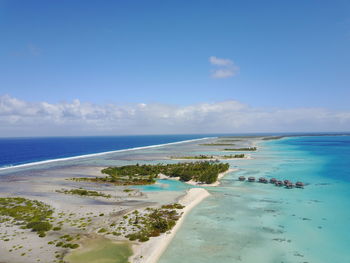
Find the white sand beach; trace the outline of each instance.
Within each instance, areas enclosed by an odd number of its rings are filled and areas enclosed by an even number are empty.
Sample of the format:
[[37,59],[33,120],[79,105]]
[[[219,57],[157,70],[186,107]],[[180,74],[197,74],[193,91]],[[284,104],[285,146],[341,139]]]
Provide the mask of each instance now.
[[222,173],[220,173],[219,172],[218,177],[217,181],[211,184],[208,184],[197,182],[193,180],[191,180],[187,182],[186,183],[191,185],[207,187],[219,186],[220,184],[220,179],[221,179],[226,175],[229,173],[234,172],[239,170],[237,169],[230,169]]
[[133,245],[134,254],[131,258],[130,261],[134,263],[156,263],[168,246],[178,230],[179,230],[187,214],[198,204],[203,200],[210,195],[208,191],[202,188],[191,188],[186,194],[180,201],[178,202],[186,207],[181,210],[182,215],[173,229],[169,232],[158,237],[151,238],[150,241],[143,243],[137,243]]
[[[195,180],[191,180],[186,182],[185,183],[196,186],[210,187],[215,186],[219,186],[220,184],[220,179],[221,179],[226,175],[229,173],[238,171],[240,169],[234,168],[232,169],[230,169],[222,173],[220,173],[219,172],[217,181],[211,184],[206,184],[194,181]],[[177,177],[170,177],[166,175],[162,174],[159,174],[158,177],[160,179],[174,180],[178,180],[181,178]]]
[[[97,178],[106,176],[100,171],[111,165],[124,165],[134,161],[135,154],[121,152],[113,159],[99,160],[92,164],[72,164],[44,167],[34,170],[30,169],[22,171],[14,176],[1,177],[1,197],[11,197],[20,196],[32,200],[37,200],[51,206],[54,212],[49,221],[56,230],[47,231],[46,236],[42,237],[28,229],[21,229],[19,225],[9,222],[1,224],[2,239],[0,248],[1,262],[35,263],[40,261],[52,262],[69,259],[72,253],[86,250],[86,244],[100,238],[118,244],[122,241],[131,246],[134,254],[129,257],[128,261],[138,263],[156,263],[169,245],[184,221],[189,211],[211,194],[204,187],[214,187],[220,185],[220,180],[228,174],[237,171],[237,168],[228,170],[219,174],[216,182],[212,184],[202,184],[198,182],[190,181],[185,183],[193,185],[186,193],[182,192],[189,187],[180,188],[175,191],[146,191],[129,186],[116,186],[112,184],[72,180],[72,178]],[[181,216],[174,227],[169,231],[158,236],[150,238],[147,242],[131,241],[126,236],[134,231],[133,227],[124,216],[132,216],[135,212],[143,214],[147,213],[147,209],[157,209],[162,205],[178,203],[186,207],[177,210]],[[76,189],[82,189],[99,192],[110,196],[87,196],[67,194],[63,192]],[[149,153],[137,156],[137,158],[158,160],[169,153],[153,150]],[[158,179],[180,180],[180,178],[167,176],[159,173]],[[79,249],[72,249],[62,246],[69,243],[78,244]],[[182,148],[173,146],[179,152],[183,152]],[[193,145],[190,149],[197,149],[197,145]],[[69,241],[62,237],[69,236]]]

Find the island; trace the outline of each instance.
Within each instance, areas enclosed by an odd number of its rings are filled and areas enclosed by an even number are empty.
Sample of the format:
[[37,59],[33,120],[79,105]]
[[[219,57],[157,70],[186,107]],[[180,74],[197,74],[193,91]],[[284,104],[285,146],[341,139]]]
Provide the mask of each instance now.
[[107,174],[107,176],[101,177],[102,176],[91,178],[92,177],[71,178],[75,181],[84,181],[108,183],[119,185],[141,185],[154,184],[158,175],[162,174],[171,177],[177,177],[182,181],[186,182],[192,180],[196,182],[210,184],[216,182],[220,173],[226,172],[229,168],[230,164],[210,161],[206,161],[204,162],[191,162],[172,164],[138,165],[140,164],[117,167],[109,167],[102,170],[102,174]]
[[224,151],[256,151],[257,149],[257,147],[244,147],[240,148],[225,148]]
[[[42,262],[69,263],[88,262],[87,259],[110,260],[115,258],[124,263],[131,262],[135,263],[156,262],[169,244],[189,211],[211,194],[205,187],[214,187],[219,185],[222,178],[229,173],[238,170],[230,168],[231,160],[248,159],[247,155],[243,153],[219,155],[220,149],[213,155],[200,153],[202,147],[193,143],[192,151],[183,151],[180,144],[175,147],[177,153],[165,151],[161,157],[154,154],[155,161],[142,160],[138,162],[133,159],[136,154],[107,155],[103,162],[109,165],[91,165],[92,161],[84,161],[76,164],[44,165],[17,172],[22,180],[13,185],[11,173],[1,177],[2,188],[7,190],[0,194],[0,226],[2,233],[0,251],[3,262]],[[172,186],[173,182],[180,185],[187,184],[176,191],[162,192],[149,192],[143,190],[149,187],[161,190],[164,183]],[[207,139],[208,144],[223,144],[221,140]],[[243,140],[239,145],[243,147],[249,142]],[[199,154],[191,156],[190,152],[199,152]],[[19,194],[17,187],[25,190]],[[120,156],[125,156],[126,160],[119,160]]]
[[244,154],[233,154],[229,155],[205,155],[187,156],[170,156],[170,159],[179,160],[212,160],[231,159],[239,159],[246,158],[246,155]]

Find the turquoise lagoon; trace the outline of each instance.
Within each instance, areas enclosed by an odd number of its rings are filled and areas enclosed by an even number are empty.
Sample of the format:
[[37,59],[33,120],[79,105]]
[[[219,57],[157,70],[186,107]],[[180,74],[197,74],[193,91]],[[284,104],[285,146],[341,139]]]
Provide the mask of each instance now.
[[151,185],[146,185],[134,186],[131,188],[137,189],[143,192],[155,192],[174,191],[185,191],[190,188],[191,188],[191,185],[187,184],[185,184],[177,180],[165,179],[158,179],[156,183]]
[[[221,263],[236,262],[254,263],[258,262],[279,263],[283,262],[336,263],[350,262],[350,136],[319,136],[315,137],[292,137],[274,141],[267,141],[260,143],[259,151],[252,154],[253,160],[244,160],[230,161],[231,165],[236,165],[241,169],[224,177],[220,187],[208,189],[212,195],[195,208],[190,213],[171,244],[161,258],[159,263],[192,262],[210,263],[215,262]],[[299,180],[308,184],[304,189],[291,189],[279,188],[269,184],[250,183],[236,181],[239,175],[285,179],[295,181]]]

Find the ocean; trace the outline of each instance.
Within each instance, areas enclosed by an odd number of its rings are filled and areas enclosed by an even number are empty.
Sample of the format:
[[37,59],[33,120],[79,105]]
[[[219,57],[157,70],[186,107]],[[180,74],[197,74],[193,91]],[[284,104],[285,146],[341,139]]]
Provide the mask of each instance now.
[[[223,179],[221,187],[210,188],[211,196],[196,207],[190,213],[169,247],[160,259],[159,263],[191,263],[195,262],[208,263],[216,262],[225,263],[250,263],[254,262],[265,263],[283,262],[336,263],[350,262],[350,208],[350,136],[316,136],[314,137],[292,137],[271,141],[266,141],[258,144],[259,150],[251,156],[255,159],[231,161],[231,165],[239,167],[239,171],[228,175]],[[240,182],[236,179],[241,175],[282,179],[288,179],[295,182],[299,180],[307,184],[304,189],[290,189],[280,188],[270,184]]]
[[[287,137],[279,140],[261,141],[257,143],[258,151],[250,153],[253,159],[247,160],[227,160],[233,168],[240,169],[223,177],[221,187],[208,187],[211,196],[195,207],[187,217],[173,241],[160,259],[159,263],[191,263],[195,262],[208,263],[250,263],[254,262],[265,263],[305,263],[339,263],[350,262],[349,246],[350,242],[350,153],[350,136],[302,136],[298,137]],[[0,160],[2,166],[17,165],[62,158],[92,154],[92,158],[85,158],[62,162],[61,166],[78,165],[94,165],[101,166],[130,164],[134,162],[157,163],[160,156],[194,154],[194,150],[198,149],[198,142],[157,148],[148,148],[140,151],[122,152],[101,156],[97,153],[169,143],[206,137],[202,135],[135,136],[101,137],[0,139]],[[305,189],[288,189],[276,187],[270,184],[240,182],[236,179],[241,175],[302,181],[306,184]],[[189,186],[180,182],[160,180],[156,185],[140,187],[144,192],[161,191],[170,194],[185,191]],[[34,167],[27,167],[23,174],[30,175]],[[12,169],[1,171],[4,175],[11,173]],[[222,154],[214,151],[200,154]],[[49,167],[40,165],[44,171]],[[60,165],[52,162],[52,167]],[[21,175],[21,172],[13,176]]]
[[68,158],[86,155],[91,155],[99,153],[128,149],[178,142],[206,137],[203,135],[150,135],[146,136],[106,136],[84,137],[68,137],[24,138],[0,138],[0,168],[16,166],[20,165],[64,158]]

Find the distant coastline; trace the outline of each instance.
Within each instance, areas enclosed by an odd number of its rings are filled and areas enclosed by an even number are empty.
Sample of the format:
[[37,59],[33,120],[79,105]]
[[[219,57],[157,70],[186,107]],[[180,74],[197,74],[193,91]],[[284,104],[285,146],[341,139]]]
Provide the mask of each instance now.
[[[99,184],[95,182],[73,181],[72,178],[91,178],[104,177],[107,173],[101,173],[101,169],[112,166],[120,168],[125,174],[115,173],[116,177],[132,181],[138,176],[151,176],[154,170],[128,172],[124,167],[138,166],[137,162],[141,162],[140,166],[148,166],[148,161],[152,159],[151,165],[155,166],[172,156],[192,156],[195,152],[199,157],[209,153],[215,156],[221,154],[225,145],[212,147],[200,145],[206,139],[209,143],[219,144],[223,137],[202,138],[155,145],[118,150],[112,152],[130,152],[125,154],[107,155],[112,151],[91,155],[95,156],[104,155],[103,157],[87,159],[82,162],[68,162],[56,163],[33,172],[35,168],[23,169],[13,174],[13,179],[21,179],[14,181],[0,176],[2,189],[1,197],[4,203],[13,201],[17,197],[42,202],[42,207],[48,206],[53,213],[52,220],[43,222],[49,225],[44,233],[22,230],[19,233],[16,221],[11,222],[11,231],[2,237],[0,251],[3,262],[17,262],[19,257],[26,257],[27,262],[36,262],[38,257],[52,263],[54,257],[72,259],[71,263],[78,263],[69,256],[82,255],[86,257],[96,252],[97,246],[87,247],[85,242],[98,243],[101,238],[112,241],[110,249],[118,249],[123,244],[128,245],[128,258],[121,262],[153,263],[163,257],[168,258],[167,253],[177,247],[176,243],[169,245],[187,217],[188,212],[213,192],[225,192],[221,197],[212,194],[214,202],[221,202],[221,199],[230,200],[229,204],[235,204],[235,209],[243,213],[249,212],[241,203],[263,205],[264,210],[256,211],[257,215],[270,217],[276,211],[275,203],[263,202],[261,198],[250,200],[250,193],[259,192],[259,195],[265,196],[265,192],[277,197],[277,188],[269,185],[248,184],[239,181],[239,176],[247,176],[245,169],[247,162],[258,163],[266,163],[261,175],[265,177],[265,172],[270,170],[269,163],[259,157],[269,154],[269,149],[281,149],[285,143],[301,140],[307,142],[327,140],[343,141],[343,138],[316,138],[299,136],[289,140],[286,136],[263,136],[233,139],[237,150],[256,146],[256,151],[251,152],[251,160],[226,159],[230,169],[217,175],[217,182],[206,184],[183,180],[187,185],[172,180],[156,183],[150,187],[146,184],[133,187],[132,185]],[[269,160],[279,160],[279,154],[288,161],[301,154],[297,149],[291,158],[282,151],[277,154],[275,150]],[[293,173],[287,173],[277,176],[295,181],[305,174]],[[301,220],[306,228],[310,222],[306,219],[313,216],[295,212],[298,216],[292,220]],[[314,183],[308,186],[308,191],[298,191],[300,197],[319,187],[324,187],[321,179],[321,184]],[[225,229],[234,233],[235,222],[231,223],[219,219],[221,224],[226,224]],[[170,144],[176,146],[155,150],[132,152],[134,150],[166,146]],[[179,179],[184,173],[177,172],[170,178],[160,175],[158,179]],[[14,253],[13,246],[21,246],[21,253]],[[265,233],[267,228],[263,224],[260,233],[271,235],[271,232]],[[281,238],[271,225],[267,226],[274,231],[276,239]],[[101,257],[106,259],[110,257],[108,253],[102,252]],[[304,180],[309,183],[315,175],[311,175]],[[221,180],[226,174],[228,178],[222,184]],[[271,143],[265,138],[279,140]],[[233,189],[239,194],[230,196]],[[9,231],[8,226],[4,224],[2,229]],[[22,241],[24,237],[29,238],[27,243]],[[224,186],[214,191],[214,186]],[[85,155],[72,158],[87,158]],[[213,233],[217,241],[221,238]],[[303,163],[304,159],[300,157],[299,162]],[[234,255],[241,253],[239,248]],[[234,235],[230,233],[228,241]],[[257,188],[264,187],[262,192]],[[296,198],[290,195],[291,201]],[[268,150],[260,154],[264,148]],[[196,158],[191,162],[199,162]],[[157,222],[149,221],[157,218]],[[267,245],[272,247],[274,242]],[[250,237],[248,230],[246,236]],[[305,203],[308,207],[311,203]],[[179,208],[177,204],[184,206]]]
[[203,138],[195,139],[179,141],[175,142],[161,144],[153,145],[138,147],[129,148],[117,150],[89,154],[67,157],[41,161],[22,164],[17,165],[7,166],[0,167],[0,171],[18,168],[20,168],[39,165],[51,163],[56,162],[68,161],[73,160],[87,158],[93,157],[110,154],[122,152],[132,151],[146,149],[153,148],[162,147],[170,145],[174,145],[179,144],[192,142],[204,140],[209,139],[213,139],[217,137],[205,137]]
[[[235,134],[230,135],[226,134],[221,136],[218,133],[217,136],[198,138],[197,139],[183,140],[174,142],[144,146],[127,148],[116,150],[98,152],[79,155],[75,155],[67,157],[40,160],[40,161],[29,162],[17,164],[5,164],[0,166],[0,172],[11,169],[23,168],[33,166],[52,163],[57,162],[68,161],[99,156],[103,155],[129,151],[140,150],[144,149],[160,147],[182,143],[192,142],[209,139],[214,139],[219,137],[223,138],[228,138],[232,137],[245,139],[246,138],[259,138],[263,141],[268,140],[275,140],[292,137],[297,137],[320,136],[346,136],[350,135],[350,132],[334,133],[323,133],[318,133],[281,133],[275,133],[267,134],[267,133],[239,134],[235,135]],[[8,137],[4,139],[9,139]]]

